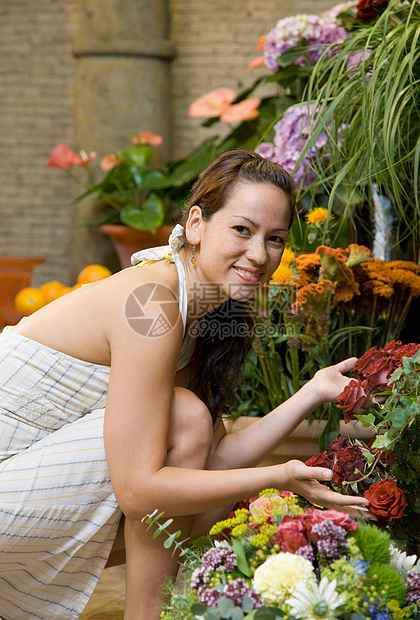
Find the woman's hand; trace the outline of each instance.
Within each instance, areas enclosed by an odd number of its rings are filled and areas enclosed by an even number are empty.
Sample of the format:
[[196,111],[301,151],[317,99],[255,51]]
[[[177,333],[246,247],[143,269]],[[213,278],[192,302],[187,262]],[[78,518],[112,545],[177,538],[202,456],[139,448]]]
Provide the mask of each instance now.
[[332,366],[327,367],[316,372],[314,376],[306,385],[308,387],[312,390],[314,390],[319,398],[320,404],[328,402],[334,401],[337,397],[351,380],[351,378],[347,377],[342,374],[349,372],[354,366],[357,360],[356,356],[344,360]]
[[362,516],[366,519],[371,520],[376,520],[376,517],[368,511],[369,501],[363,497],[340,495],[342,494],[333,491],[320,482],[327,482],[331,480],[332,476],[332,472],[327,468],[315,467],[309,467],[298,460],[291,460],[284,465],[288,482],[286,486],[282,485],[282,487],[304,497],[314,505],[345,512],[354,517],[358,517]]

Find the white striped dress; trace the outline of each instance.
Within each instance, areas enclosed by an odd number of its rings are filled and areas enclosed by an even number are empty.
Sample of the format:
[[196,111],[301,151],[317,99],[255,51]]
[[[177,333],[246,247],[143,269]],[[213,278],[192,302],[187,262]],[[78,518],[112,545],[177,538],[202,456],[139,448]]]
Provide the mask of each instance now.
[[[0,336],[0,617],[4,620],[74,620],[79,617],[91,596],[107,560],[114,540],[121,514],[113,492],[104,451],[103,422],[110,367],[90,363],[59,352],[16,333],[7,327]],[[179,305],[185,327],[186,311],[185,275],[181,262],[176,260],[180,284]],[[185,338],[178,369],[188,362],[190,346]],[[152,258],[145,250],[140,258]],[[153,260],[159,259],[153,249]]]

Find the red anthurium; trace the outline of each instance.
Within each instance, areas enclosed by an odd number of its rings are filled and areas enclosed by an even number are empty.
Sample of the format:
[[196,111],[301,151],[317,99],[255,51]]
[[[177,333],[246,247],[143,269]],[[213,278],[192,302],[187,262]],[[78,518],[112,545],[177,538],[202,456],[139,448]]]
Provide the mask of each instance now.
[[163,142],[163,137],[153,132],[147,131],[143,131],[137,133],[132,139],[132,143],[136,145],[137,144],[147,144],[153,146],[160,146]]
[[60,169],[67,170],[73,165],[86,166],[90,161],[96,157],[96,153],[92,151],[89,155],[83,151],[80,155],[72,151],[71,148],[64,144],[60,143],[55,146],[52,151],[47,166],[52,167],[56,167]]
[[113,153],[111,153],[101,158],[100,163],[99,162],[100,167],[103,171],[107,172],[111,170],[117,166],[120,165],[120,161],[117,155]]

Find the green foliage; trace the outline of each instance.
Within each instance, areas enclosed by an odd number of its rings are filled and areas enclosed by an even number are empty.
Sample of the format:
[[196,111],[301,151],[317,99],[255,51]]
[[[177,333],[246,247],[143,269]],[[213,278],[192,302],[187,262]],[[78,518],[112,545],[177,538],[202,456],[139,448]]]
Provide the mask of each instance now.
[[379,560],[371,564],[368,569],[367,573],[370,580],[370,585],[373,586],[380,596],[381,601],[385,601],[394,599],[398,601],[400,605],[405,605],[407,589],[404,579],[401,574],[396,571],[392,566],[382,564]]
[[[420,7],[415,0],[411,0],[408,6],[393,0],[378,18],[367,26],[355,29],[333,58],[325,52],[313,68],[308,88],[305,94],[308,101],[314,102],[320,114],[302,156],[312,147],[320,133],[332,120],[331,139],[332,146],[329,166],[325,166],[325,161],[318,161],[316,166],[317,178],[311,189],[331,187],[330,207],[341,185],[352,188],[364,197],[365,204],[371,204],[371,183],[378,183],[382,193],[389,197],[394,206],[397,222],[396,243],[413,242],[413,257],[417,256],[419,245],[420,197],[419,172],[420,150]],[[345,210],[344,216],[355,219],[369,237],[366,210],[357,211],[349,205]],[[362,60],[357,66],[349,67],[348,58],[357,54]]]
[[353,536],[356,543],[362,554],[363,558],[366,562],[377,562],[388,563],[390,559],[390,552],[389,548],[390,544],[390,537],[388,533],[374,526],[368,525],[360,526],[353,532]]

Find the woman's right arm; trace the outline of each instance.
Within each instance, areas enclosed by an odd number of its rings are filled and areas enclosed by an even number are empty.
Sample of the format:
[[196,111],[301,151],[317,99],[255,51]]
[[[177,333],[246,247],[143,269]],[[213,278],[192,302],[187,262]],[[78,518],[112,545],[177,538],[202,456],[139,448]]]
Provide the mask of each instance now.
[[[125,316],[125,301],[131,292],[130,285],[117,290],[107,309],[107,335],[111,352],[111,371],[104,426],[105,449],[114,492],[122,510],[130,519],[137,520],[157,508],[172,516],[195,514],[212,510],[255,495],[264,488],[272,487],[293,491],[320,505],[338,509],[352,505],[367,506],[365,498],[351,498],[334,493],[317,481],[329,478],[331,473],[323,468],[309,468],[299,461],[292,461],[287,464],[267,467],[210,471],[166,467],[167,447],[174,381],[182,337],[182,327],[180,318],[174,327],[161,336],[148,336],[130,326]],[[148,307],[148,317],[153,321],[160,313],[159,304]]]

